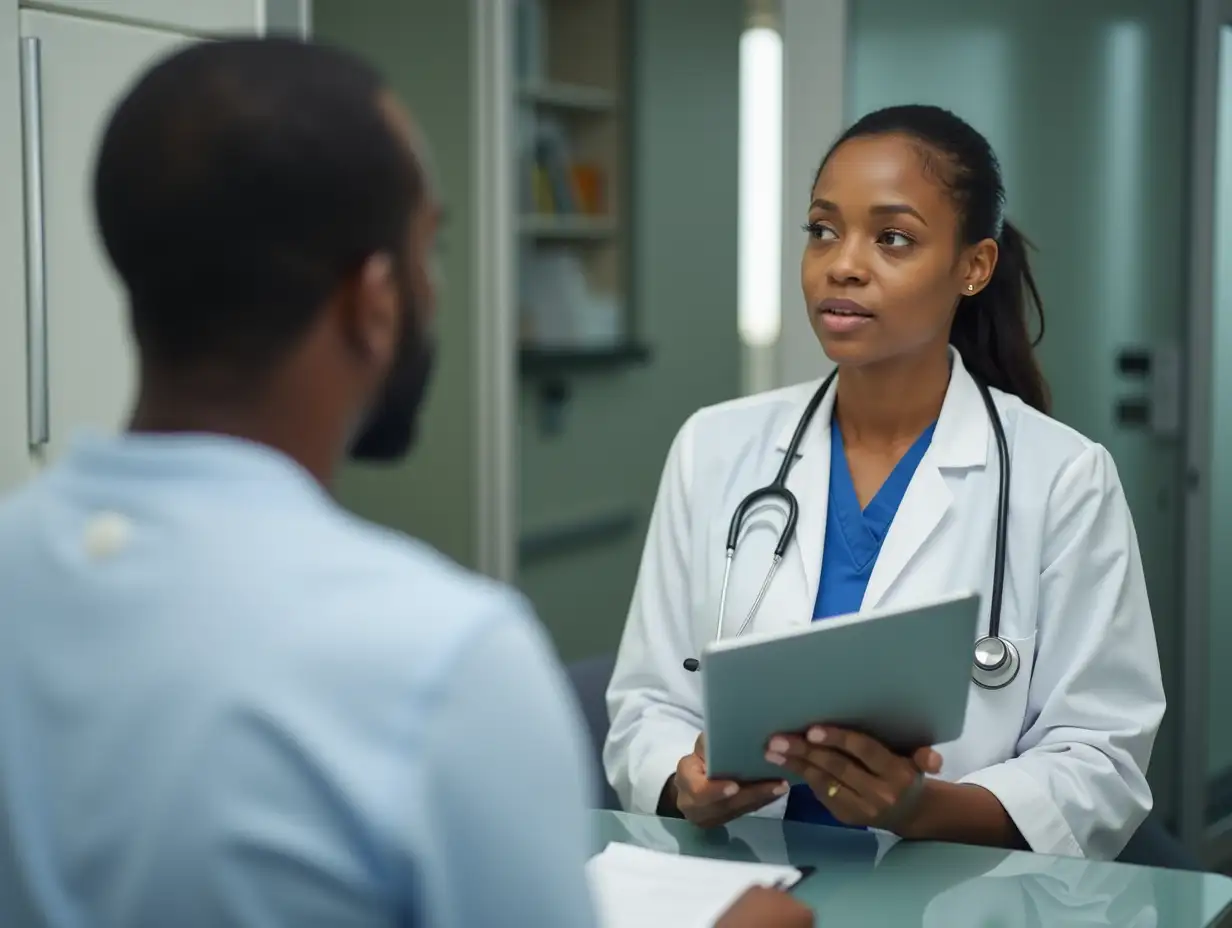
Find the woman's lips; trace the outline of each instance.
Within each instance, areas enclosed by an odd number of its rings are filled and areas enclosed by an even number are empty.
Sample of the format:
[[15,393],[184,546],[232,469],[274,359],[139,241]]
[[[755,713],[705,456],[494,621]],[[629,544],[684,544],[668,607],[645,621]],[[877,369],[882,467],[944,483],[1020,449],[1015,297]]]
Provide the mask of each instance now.
[[857,302],[845,299],[828,299],[821,302],[818,307],[819,315],[823,326],[829,331],[836,334],[846,334],[857,330],[869,324],[875,319],[875,315],[865,307]]

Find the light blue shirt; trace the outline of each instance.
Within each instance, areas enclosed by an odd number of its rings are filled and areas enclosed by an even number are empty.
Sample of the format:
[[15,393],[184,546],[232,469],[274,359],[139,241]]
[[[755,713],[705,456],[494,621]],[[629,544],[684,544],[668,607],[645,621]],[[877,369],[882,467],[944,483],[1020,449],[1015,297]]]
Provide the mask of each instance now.
[[66,928],[228,928],[232,926],[588,926],[594,921],[582,870],[590,848],[586,812],[596,782],[571,692],[533,615],[517,594],[459,568],[422,544],[362,522],[339,507],[299,467],[270,450],[222,437],[130,437],[82,441],[60,464],[0,505],[0,925]]

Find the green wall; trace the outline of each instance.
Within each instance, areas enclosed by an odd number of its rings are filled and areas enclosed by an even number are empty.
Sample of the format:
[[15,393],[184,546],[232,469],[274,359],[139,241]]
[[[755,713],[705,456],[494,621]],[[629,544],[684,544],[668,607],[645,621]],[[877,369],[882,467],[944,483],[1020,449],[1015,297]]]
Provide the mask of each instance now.
[[444,284],[437,316],[438,362],[416,450],[407,463],[390,468],[351,467],[343,474],[338,491],[342,502],[364,516],[422,538],[465,565],[474,566],[476,554],[476,524],[474,337],[474,264],[469,245],[472,239],[472,96],[470,4],[415,0],[314,0],[313,27],[315,38],[358,51],[383,71],[395,92],[406,103],[429,139],[449,218],[443,233],[442,267]]
[[[565,660],[613,649],[621,633],[662,462],[674,433],[694,409],[736,395],[740,382],[740,349],[736,325],[736,257],[738,150],[738,41],[743,22],[743,0],[634,0],[632,141],[634,305],[640,334],[653,352],[648,363],[573,376],[561,434],[540,431],[537,387],[528,379],[520,394],[520,522],[526,531],[616,512],[633,513],[633,526],[618,537],[522,565],[517,583],[529,594]],[[431,141],[450,216],[444,264],[447,286],[439,313],[440,362],[417,451],[405,465],[388,470],[350,468],[340,482],[340,499],[360,514],[423,538],[466,565],[475,559],[474,337],[471,172],[473,154],[469,4],[403,0],[314,0],[315,37],[357,50],[379,66],[416,116]]]
[[566,660],[614,649],[622,630],[660,471],[672,437],[688,415],[699,407],[735,396],[740,387],[740,346],[737,330],[738,43],[743,23],[743,0],[637,0],[633,41],[633,216],[634,308],[640,332],[653,354],[647,364],[574,376],[561,434],[541,433],[536,390],[528,383],[521,393],[521,520],[526,530],[628,511],[635,515],[633,529],[608,541],[522,565],[518,583],[529,594]]

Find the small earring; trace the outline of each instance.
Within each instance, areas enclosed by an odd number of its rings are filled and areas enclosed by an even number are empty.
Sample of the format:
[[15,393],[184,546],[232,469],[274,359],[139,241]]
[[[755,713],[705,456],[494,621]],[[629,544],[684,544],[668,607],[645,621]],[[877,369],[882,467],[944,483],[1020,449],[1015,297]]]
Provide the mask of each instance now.
[[967,285],[967,290],[970,292],[974,292],[974,285],[970,284]]

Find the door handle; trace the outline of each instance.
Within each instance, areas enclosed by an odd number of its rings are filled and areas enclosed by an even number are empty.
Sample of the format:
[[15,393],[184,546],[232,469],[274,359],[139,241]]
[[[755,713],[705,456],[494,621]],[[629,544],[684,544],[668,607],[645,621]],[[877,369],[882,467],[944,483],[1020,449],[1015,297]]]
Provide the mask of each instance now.
[[1117,373],[1144,383],[1145,392],[1118,401],[1115,412],[1116,422],[1127,427],[1146,427],[1158,438],[1176,438],[1181,434],[1183,410],[1182,401],[1182,358],[1180,345],[1173,341],[1161,341],[1148,348],[1126,348],[1118,353],[1116,361]]
[[41,46],[38,37],[22,37],[20,46],[21,100],[25,210],[27,349],[28,444],[32,448],[46,446],[50,440],[47,296],[41,94]]

